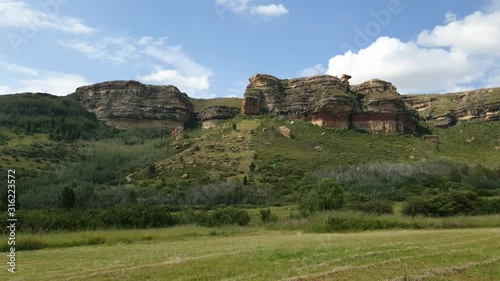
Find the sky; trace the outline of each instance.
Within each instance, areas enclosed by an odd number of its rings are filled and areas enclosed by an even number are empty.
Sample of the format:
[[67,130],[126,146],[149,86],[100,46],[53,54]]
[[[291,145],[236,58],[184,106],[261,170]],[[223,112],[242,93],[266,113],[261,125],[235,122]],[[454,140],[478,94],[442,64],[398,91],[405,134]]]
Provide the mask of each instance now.
[[452,92],[491,87],[500,87],[500,0],[359,0],[355,1],[325,0],[128,0],[0,0],[0,94],[23,92],[45,92],[62,96],[74,92],[77,87],[112,80],[133,80],[156,85],[174,85],[191,97],[202,98],[227,97],[242,97],[249,78],[257,73],[266,73],[283,79],[326,74],[340,76],[344,73],[352,75],[351,85],[376,78],[392,82],[401,94]]

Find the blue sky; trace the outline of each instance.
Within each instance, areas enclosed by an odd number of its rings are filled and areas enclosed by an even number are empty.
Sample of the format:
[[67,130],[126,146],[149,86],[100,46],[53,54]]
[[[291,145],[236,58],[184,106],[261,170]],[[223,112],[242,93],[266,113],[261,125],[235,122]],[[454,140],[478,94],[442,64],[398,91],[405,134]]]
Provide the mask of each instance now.
[[29,91],[37,91],[63,95],[71,93],[79,86],[110,80],[136,80],[150,84],[172,84],[193,97],[204,98],[234,96],[241,97],[250,77],[257,73],[266,73],[282,78],[327,74],[340,76],[343,72],[352,75],[352,84],[378,78],[392,82],[401,93],[428,93],[456,91],[500,86],[500,0],[361,0],[357,1],[295,0],[150,0],[139,1],[96,0],[0,0],[0,94]]

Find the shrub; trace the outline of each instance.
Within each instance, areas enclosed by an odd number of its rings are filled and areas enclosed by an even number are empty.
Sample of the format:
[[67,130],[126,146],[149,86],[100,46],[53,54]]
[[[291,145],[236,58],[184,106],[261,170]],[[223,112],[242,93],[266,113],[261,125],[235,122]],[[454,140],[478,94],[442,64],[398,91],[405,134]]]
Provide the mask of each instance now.
[[369,201],[361,203],[356,204],[352,204],[350,205],[350,209],[355,210],[364,211],[362,212],[379,215],[386,214],[392,214],[393,212],[393,205],[390,201],[384,200],[369,200]]
[[434,216],[451,216],[461,214],[472,214],[478,209],[481,202],[477,194],[471,191],[451,191],[449,192],[441,193],[427,198],[415,197],[410,198],[403,206],[403,214],[411,216],[419,215]]
[[410,197],[404,204],[402,210],[403,215],[410,216],[415,217],[413,216],[420,215],[428,215],[428,210],[429,208],[426,200],[425,200],[421,197],[413,196],[415,197]]
[[473,213],[478,215],[481,214],[499,214],[500,212],[500,198],[487,198],[483,199],[480,199],[480,201],[476,209]]
[[349,216],[335,217],[331,217],[327,219],[326,224],[326,230],[331,232],[332,231],[364,230],[392,229],[395,228],[406,228],[411,227],[411,225],[401,222],[395,220],[391,220],[387,218],[380,218],[368,216],[350,215]]
[[202,212],[198,213],[197,219],[197,223],[202,226],[213,227],[227,225],[231,225],[236,224],[242,226],[247,225],[250,221],[251,217],[246,210],[237,209],[232,207],[217,209],[211,212]]
[[337,182],[326,178],[324,178],[319,180],[314,188],[308,192],[304,199],[301,202],[299,206],[300,211],[304,214],[311,213],[318,211],[332,210],[339,209],[342,207],[344,200],[344,193],[341,185]]
[[276,216],[272,214],[271,210],[269,208],[267,209],[261,209],[259,212],[262,223],[264,223],[274,221],[276,220]]

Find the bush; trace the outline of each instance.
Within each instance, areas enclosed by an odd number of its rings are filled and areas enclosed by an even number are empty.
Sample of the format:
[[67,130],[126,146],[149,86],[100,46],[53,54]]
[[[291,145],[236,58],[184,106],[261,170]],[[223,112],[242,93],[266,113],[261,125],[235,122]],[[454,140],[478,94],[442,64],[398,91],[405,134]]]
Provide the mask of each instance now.
[[500,213],[500,198],[487,198],[483,199],[480,199],[480,203],[478,204],[476,209],[473,213],[476,215],[498,214]]
[[385,200],[369,200],[369,201],[361,203],[354,204],[350,204],[349,209],[361,211],[372,214],[379,215],[388,214],[392,214],[393,212],[393,206],[392,202]]
[[232,207],[217,209],[211,212],[202,212],[198,213],[197,218],[197,223],[202,226],[213,227],[219,227],[225,225],[232,225],[236,224],[241,226],[248,225],[251,218],[249,214],[246,210],[237,209]]
[[274,216],[269,208],[267,209],[262,209],[259,211],[262,224],[263,223],[265,223],[275,221],[277,219],[276,216]]
[[[111,209],[103,210],[90,210],[86,211],[74,210],[62,210],[58,209],[30,211],[20,210],[17,214],[19,219],[23,223],[18,225],[18,230],[22,232],[33,233],[55,231],[77,231],[101,229],[114,228],[155,228],[172,226],[179,223],[180,219],[172,214],[172,209],[168,206],[132,206],[122,205]],[[93,243],[102,243],[101,239],[96,239]],[[0,219],[6,219],[3,215]],[[2,229],[2,233],[6,231]]]
[[380,218],[368,216],[350,215],[349,216],[335,217],[331,217],[327,219],[326,224],[326,230],[330,232],[333,231],[363,230],[375,230],[384,229],[403,228],[407,228],[411,227],[411,225],[401,222],[384,218]]
[[481,202],[477,194],[471,191],[453,191],[449,192],[441,193],[427,198],[415,197],[410,198],[403,206],[403,214],[411,216],[419,215],[432,216],[440,216],[440,217],[457,215],[462,214],[466,215],[476,212],[479,207]]
[[427,201],[421,197],[420,197],[414,196],[416,197],[410,197],[404,204],[402,210],[402,214],[407,216],[411,216],[413,217],[417,215],[428,215],[429,209]]
[[308,192],[304,199],[300,202],[299,208],[302,214],[313,213],[317,211],[322,211],[339,209],[342,207],[344,200],[344,193],[341,186],[338,182],[325,178],[324,178],[319,180],[314,188]]

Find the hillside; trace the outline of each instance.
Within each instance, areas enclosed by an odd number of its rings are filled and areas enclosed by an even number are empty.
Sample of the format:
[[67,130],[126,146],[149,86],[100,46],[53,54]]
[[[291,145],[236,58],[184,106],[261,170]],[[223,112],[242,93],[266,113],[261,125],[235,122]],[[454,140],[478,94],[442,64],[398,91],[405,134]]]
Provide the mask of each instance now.
[[[75,206],[79,208],[109,208],[126,202],[181,205],[185,204],[210,205],[237,203],[257,204],[296,203],[322,177],[332,178],[342,183],[346,191],[366,193],[373,198],[389,198],[393,200],[403,200],[411,194],[435,193],[444,188],[461,188],[476,190],[496,190],[500,159],[500,122],[461,121],[448,129],[428,128],[419,133],[409,134],[371,134],[361,130],[348,130],[315,126],[307,119],[263,113],[259,115],[237,115],[234,106],[238,99],[189,100],[190,108],[204,109],[197,114],[206,129],[194,125],[185,130],[184,138],[174,143],[170,135],[171,131],[148,126],[137,126],[125,131],[106,125],[71,97],[59,97],[43,94],[21,94],[0,97],[0,134],[1,168],[17,168],[24,182],[20,204],[29,209],[50,208],[60,206],[59,196],[64,188],[72,188],[76,194]],[[281,126],[286,126],[293,137],[288,139],[281,132]],[[379,93],[367,91],[365,100]],[[497,191],[480,191],[492,195]]]

